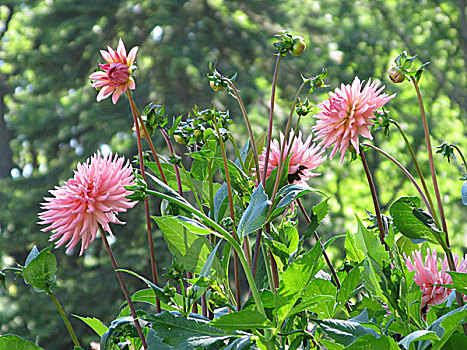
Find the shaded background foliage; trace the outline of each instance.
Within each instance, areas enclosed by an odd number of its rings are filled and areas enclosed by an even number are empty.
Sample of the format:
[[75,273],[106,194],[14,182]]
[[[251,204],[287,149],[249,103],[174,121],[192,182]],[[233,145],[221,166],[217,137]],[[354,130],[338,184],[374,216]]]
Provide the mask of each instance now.
[[[235,101],[225,93],[214,93],[209,87],[206,75],[210,61],[217,62],[217,69],[228,76],[238,72],[237,84],[252,119],[255,135],[260,135],[266,128],[271,80],[274,63],[272,36],[285,28],[305,37],[309,49],[299,58],[288,57],[282,61],[279,77],[275,125],[276,133],[283,128],[293,95],[301,81],[300,75],[317,75],[323,66],[329,69],[328,89],[311,98],[316,104],[341,83],[350,83],[356,75],[366,80],[372,77],[387,85],[387,92],[399,95],[388,105],[392,115],[407,131],[417,153],[423,155],[425,144],[414,91],[408,84],[391,85],[384,73],[393,59],[402,49],[418,55],[422,62],[432,61],[421,83],[435,146],[447,141],[467,150],[466,132],[467,88],[466,66],[467,46],[466,1],[366,1],[305,1],[283,0],[271,1],[175,0],[100,0],[92,1],[54,0],[4,0],[0,6],[0,257],[2,267],[24,262],[27,253],[35,244],[42,248],[48,245],[48,237],[36,223],[39,204],[50,188],[70,177],[77,161],[82,161],[100,148],[109,147],[115,152],[131,157],[136,152],[130,110],[124,97],[115,106],[108,100],[97,104],[88,77],[100,59],[99,50],[108,45],[115,47],[120,36],[129,48],[138,45],[135,99],[141,108],[152,100],[165,105],[169,115],[185,114],[196,104],[205,109],[213,103],[219,108],[230,109],[235,123],[231,129],[242,143],[246,141],[240,113]],[[75,253],[65,257],[64,248],[55,251],[59,264],[57,294],[70,313],[95,316],[107,323],[115,317],[122,298],[101,243],[95,242],[80,259]],[[45,295],[37,295],[21,282],[8,280],[7,291],[0,291],[0,334],[15,333],[50,349],[71,347],[57,313]],[[330,216],[319,231],[325,239],[355,227],[354,212],[364,218],[366,208],[371,209],[371,201],[359,162],[340,166],[335,158],[319,167],[322,177],[311,179],[310,184],[332,195]],[[120,264],[150,277],[142,205],[122,216],[129,224],[113,228],[117,238],[114,247]],[[467,235],[466,212],[460,199],[460,175],[463,169],[458,161],[449,164],[436,155],[453,243],[460,253]],[[379,155],[368,153],[384,209],[400,194],[413,195],[414,191],[396,169]],[[387,150],[413,171],[413,166],[399,136],[395,133],[388,139],[375,132],[375,143]],[[156,250],[160,273],[171,263],[161,236],[156,231]],[[83,343],[98,339],[84,326],[74,320]],[[339,265],[345,253],[339,239],[330,250]],[[306,136],[313,123],[312,118],[304,121],[301,128]],[[168,154],[157,134],[158,153]],[[132,290],[143,286],[129,279]],[[428,160],[422,157],[422,166],[428,172]],[[158,203],[153,202],[153,211],[158,212]],[[308,207],[317,199],[308,198]],[[187,151],[178,146],[179,154]]]

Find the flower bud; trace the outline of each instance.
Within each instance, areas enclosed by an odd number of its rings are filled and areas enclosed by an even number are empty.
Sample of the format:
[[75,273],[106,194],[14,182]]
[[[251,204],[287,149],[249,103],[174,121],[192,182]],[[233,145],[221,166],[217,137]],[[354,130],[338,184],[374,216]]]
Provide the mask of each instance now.
[[293,39],[293,44],[290,52],[291,52],[292,55],[297,56],[301,55],[305,50],[306,48],[306,43],[302,36],[294,36]]
[[391,81],[395,83],[402,83],[405,79],[405,72],[400,68],[393,65],[388,70],[388,75]]
[[174,139],[177,143],[182,144],[186,144],[187,142],[185,138],[184,139],[183,135],[175,134],[174,137]]
[[217,85],[216,86],[215,81],[211,80],[209,83],[211,88],[215,91],[219,91],[223,90],[223,87],[221,85]]

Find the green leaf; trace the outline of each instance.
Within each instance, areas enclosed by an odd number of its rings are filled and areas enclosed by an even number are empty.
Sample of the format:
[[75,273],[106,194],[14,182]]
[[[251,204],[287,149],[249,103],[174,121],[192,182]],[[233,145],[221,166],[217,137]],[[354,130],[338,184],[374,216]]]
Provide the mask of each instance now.
[[206,235],[211,234],[214,232],[213,231],[198,221],[187,217],[181,216],[180,215],[176,217],[178,218],[180,223],[191,232],[198,235]]
[[431,340],[435,341],[439,340],[439,339],[435,332],[426,330],[419,330],[411,333],[402,339],[398,344],[402,346],[404,349],[409,350],[410,344],[415,341],[424,340]]
[[184,349],[188,350],[195,349],[199,347],[206,347],[229,338],[230,336],[220,329],[214,327],[199,319],[188,319],[184,317],[174,315],[165,311],[159,314],[147,315],[143,318],[151,323],[152,327],[160,338],[167,344],[176,349]]
[[[250,195],[251,191],[249,181],[249,176],[238,166],[233,162],[231,160],[227,160],[228,168],[231,182],[233,187],[238,193]],[[224,179],[225,177],[225,170],[223,160],[223,158],[217,157],[212,158],[224,173]]]
[[362,350],[366,349],[371,350],[379,349],[383,350],[401,350],[397,344],[391,337],[385,336],[376,337],[372,334],[365,334],[354,341],[350,346],[346,347],[346,349],[351,350]]
[[296,260],[288,266],[286,271],[282,275],[282,279],[278,290],[277,297],[281,305],[276,310],[279,320],[279,324],[286,318],[290,316],[295,304],[304,294],[308,286],[313,280],[315,275],[322,266],[322,253],[320,244],[317,242],[314,247],[299,259]]
[[[466,322],[467,318],[467,304],[442,316],[434,322],[428,327],[428,330],[436,332],[436,334],[440,339],[439,341],[434,343],[431,350],[436,350],[443,349],[443,345],[447,342],[457,327]],[[424,341],[422,345],[418,349],[423,350],[429,346],[429,341]]]
[[329,311],[328,314],[331,314],[331,310],[333,309],[334,302],[336,298],[335,295],[330,295],[318,294],[320,295],[308,296],[304,297],[301,302],[297,303],[297,304],[290,312],[291,315],[298,313],[305,310],[313,311],[314,310],[322,309],[324,305],[330,305],[328,308]]
[[55,279],[55,273],[57,270],[57,262],[55,257],[50,251],[53,246],[49,246],[36,255],[31,259],[28,257],[26,266],[22,268],[22,275],[26,283],[34,287],[35,291],[43,291],[50,292],[50,286],[54,283]]
[[[209,255],[212,251],[212,247],[209,241],[206,237],[196,235],[186,228],[181,220],[177,217],[172,216],[158,217],[151,217],[155,220],[161,230],[170,251],[178,260],[186,270],[198,274],[200,273],[207,260]],[[212,266],[216,273],[217,277],[222,278],[223,272],[217,257],[216,256]]]
[[331,338],[337,342],[345,346],[349,345],[355,341],[360,337],[368,334],[378,339],[380,336],[377,332],[370,328],[363,326],[357,322],[340,320],[336,319],[325,319],[323,320],[311,319],[320,326],[323,331]]
[[117,343],[123,338],[135,338],[139,336],[135,326],[134,320],[130,315],[125,317],[121,317],[111,322],[111,324],[107,331],[102,335],[100,342],[101,350],[108,350],[112,349],[112,345]]
[[40,347],[34,344],[34,343],[21,338],[19,336],[13,335],[3,335],[1,336],[0,337],[0,350],[42,350],[44,349]]
[[[337,289],[335,285],[330,281],[325,279],[318,278],[314,278],[311,282],[307,287],[302,298],[302,301],[293,309],[299,308],[302,303],[306,305],[308,310],[317,314],[321,318],[332,318],[334,315],[336,300]],[[319,296],[332,296],[332,299],[326,301],[324,299],[317,303],[310,304],[309,301]]]
[[[247,155],[245,161],[246,171],[249,173],[253,172],[252,170],[255,166],[255,162],[253,158],[253,149],[254,148],[250,147]],[[262,152],[263,146],[265,141],[268,134],[267,130],[255,141],[256,150],[259,156]]]
[[356,247],[362,251],[367,258],[371,257],[376,260],[380,264],[382,264],[382,261],[388,259],[388,252],[385,251],[384,247],[381,243],[379,238],[377,234],[368,230],[362,223],[357,216],[358,225],[358,229],[355,241]]
[[150,329],[146,338],[148,346],[147,350],[170,350],[175,349],[167,344],[163,343],[163,341],[152,328],[151,331]]
[[283,187],[278,191],[274,201],[274,209],[272,212],[268,221],[272,222],[276,218],[283,213],[286,208],[297,199],[306,194],[312,192],[316,192],[317,190],[305,185],[294,184],[290,184]]
[[89,326],[92,330],[94,330],[99,337],[102,337],[103,334],[108,331],[108,327],[103,324],[100,320],[96,318],[84,317],[76,315],[71,315],[79,319]]
[[216,222],[220,222],[224,216],[228,206],[228,188],[226,182],[224,182],[220,188],[216,191],[214,198],[214,208],[211,208],[211,210],[214,210],[214,219]]
[[274,324],[263,315],[255,310],[240,310],[242,311],[234,312],[230,313],[215,319],[210,322],[211,325],[219,328],[227,332],[231,332],[237,330],[251,330],[269,328],[273,328]]
[[352,269],[347,275],[342,282],[341,287],[337,293],[337,301],[342,305],[349,301],[349,300],[353,295],[356,288],[360,285],[361,281],[361,274],[358,266]]
[[344,247],[346,251],[347,255],[347,258],[349,261],[359,263],[363,261],[365,257],[364,252],[357,248],[357,246],[355,240],[355,235],[349,231],[347,231],[345,241]]
[[403,235],[412,239],[426,239],[433,243],[439,243],[433,236],[432,230],[415,216],[414,212],[419,210],[420,200],[418,197],[401,197],[392,204],[389,210],[391,215],[393,218],[393,222],[395,226]]
[[452,279],[452,284],[449,289],[454,289],[458,291],[463,294],[467,294],[467,273],[463,272],[461,272],[447,271],[447,273],[451,275]]
[[125,272],[138,278],[147,284],[153,291],[155,296],[156,296],[162,301],[166,303],[170,303],[170,298],[166,295],[164,289],[156,285],[152,282],[144,277],[130,270],[124,269],[119,269],[115,271]]
[[221,349],[224,350],[245,350],[256,349],[256,347],[251,347],[251,343],[250,336],[244,336],[242,337],[237,339],[224,348]]
[[247,208],[243,214],[238,225],[237,232],[240,239],[257,230],[264,226],[266,222],[267,217],[271,203],[268,198],[264,191],[262,184],[260,183],[253,193],[251,197],[250,202]]

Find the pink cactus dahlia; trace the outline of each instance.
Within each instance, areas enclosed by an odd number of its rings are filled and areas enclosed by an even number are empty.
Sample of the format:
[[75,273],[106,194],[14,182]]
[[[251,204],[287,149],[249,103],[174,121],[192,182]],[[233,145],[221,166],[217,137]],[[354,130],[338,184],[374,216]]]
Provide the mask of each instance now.
[[40,224],[51,224],[41,231],[54,231],[50,238],[51,241],[61,238],[55,243],[57,248],[69,240],[67,252],[76,246],[78,242],[82,239],[80,256],[95,238],[99,225],[112,236],[112,232],[109,223],[125,224],[117,219],[117,214],[133,207],[136,203],[124,198],[132,192],[124,188],[133,184],[133,178],[132,169],[128,161],[121,157],[109,155],[103,157],[99,152],[90,158],[84,164],[79,163],[72,179],[68,180],[64,185],[49,191],[53,196],[44,198],[46,202],[40,205],[44,211],[39,214]]
[[380,93],[384,90],[384,86],[378,89],[380,83],[368,81],[362,90],[363,81],[362,83],[357,76],[351,85],[347,85],[341,84],[341,88],[336,88],[334,92],[329,92],[329,99],[317,105],[320,110],[314,117],[318,119],[316,124],[313,128],[317,135],[316,140],[322,140],[320,145],[325,148],[335,144],[330,156],[332,159],[337,151],[341,151],[341,158],[340,163],[342,164],[346,151],[351,143],[358,155],[359,153],[359,134],[368,139],[372,139],[368,126],[374,124],[370,121],[374,116],[373,111],[382,107],[396,95],[394,94],[390,96]]
[[[452,277],[445,271],[449,271],[446,255],[443,262],[440,258],[441,270],[438,269],[438,258],[436,248],[431,255],[429,248],[427,250],[427,254],[424,262],[420,251],[412,252],[412,259],[404,255],[409,271],[415,271],[414,281],[420,286],[423,293],[422,298],[421,309],[427,305],[437,305],[443,303],[452,291],[452,290],[442,286],[436,286],[433,284],[452,284]],[[454,260],[456,267],[456,271],[461,272],[467,272],[467,260],[463,258],[461,260],[458,255],[454,253]]]
[[134,68],[133,64],[139,47],[133,47],[127,55],[125,47],[121,38],[116,51],[109,47],[108,47],[107,51],[102,50],[100,51],[103,58],[107,63],[105,64],[98,64],[102,71],[97,71],[91,74],[89,78],[94,81],[92,87],[101,88],[97,97],[98,102],[108,97],[113,93],[112,102],[115,104],[118,100],[121,94],[129,88],[131,90],[135,89],[135,82],[131,75]]
[[[280,163],[286,161],[287,151],[291,146],[290,153],[291,157],[289,162],[288,177],[289,183],[306,184],[306,183],[310,177],[321,175],[310,171],[314,169],[320,165],[327,157],[320,157],[324,153],[324,149],[321,149],[313,144],[310,148],[310,144],[312,139],[310,135],[303,144],[302,139],[302,134],[301,132],[292,140],[294,133],[295,132],[291,131],[289,140],[286,145],[282,159],[280,159],[281,152],[280,148],[285,136],[280,132],[280,141],[274,139],[271,143],[270,153],[266,176],[269,177],[274,169],[278,167]],[[259,157],[259,162],[260,172],[263,173],[265,169],[265,154],[266,148],[264,148],[262,153]]]

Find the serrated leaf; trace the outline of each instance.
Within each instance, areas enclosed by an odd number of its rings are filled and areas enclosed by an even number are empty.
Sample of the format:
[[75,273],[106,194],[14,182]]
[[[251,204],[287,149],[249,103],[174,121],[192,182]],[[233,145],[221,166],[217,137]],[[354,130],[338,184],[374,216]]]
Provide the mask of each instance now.
[[184,317],[174,315],[165,311],[159,314],[148,315],[143,318],[151,323],[152,327],[160,338],[167,344],[177,349],[184,349],[188,350],[195,349],[199,347],[206,347],[229,338],[230,336],[220,329],[212,326],[198,319],[188,319]]
[[44,349],[40,347],[34,344],[34,343],[21,338],[19,336],[13,335],[0,335],[0,350],[42,350]]
[[[207,238],[203,236],[199,236],[191,232],[183,224],[178,217],[171,216],[159,217],[151,217],[155,220],[161,230],[170,251],[184,267],[188,271],[199,274],[206,262],[208,257],[212,250],[212,246]],[[217,277],[222,278],[223,272],[219,261],[216,256],[212,265]]]
[[[440,340],[434,343],[431,350],[438,350],[443,348],[444,344],[448,341],[450,337],[457,327],[466,322],[467,318],[467,304],[444,315],[439,318],[429,326],[427,330],[434,331]],[[420,350],[424,350],[430,345],[430,341],[424,341],[422,345],[418,347]]]
[[341,287],[338,291],[337,296],[337,301],[342,305],[348,302],[351,297],[352,297],[355,290],[361,283],[361,274],[358,266],[352,269],[347,275],[342,282]]
[[389,210],[395,226],[403,235],[412,239],[426,239],[433,243],[438,243],[436,239],[434,238],[431,230],[421,221],[414,215],[414,211],[419,209],[420,203],[420,199],[417,197],[401,197],[392,204]]
[[240,239],[257,230],[264,226],[266,222],[267,217],[271,203],[268,198],[261,183],[260,183],[253,193],[251,197],[250,202],[247,208],[243,214],[238,225],[237,232]]
[[228,188],[226,183],[224,182],[221,186],[216,192],[214,198],[214,208],[211,208],[211,210],[214,210],[214,219],[216,222],[220,222],[224,216],[228,205]]
[[367,334],[360,337],[354,342],[349,346],[345,349],[352,350],[365,350],[363,349],[372,350],[378,349],[391,350],[400,350],[397,344],[391,337],[385,336],[376,337],[371,334]]
[[286,271],[282,275],[282,279],[278,290],[277,297],[280,300],[282,305],[276,309],[280,324],[286,318],[290,316],[295,304],[304,294],[308,285],[313,281],[315,275],[322,265],[322,253],[320,244],[317,242],[314,247],[299,259],[296,260],[288,266]]
[[235,340],[224,348],[221,350],[249,350],[254,348],[252,346],[251,348],[251,343],[250,336],[244,336]]
[[242,310],[237,312],[233,312],[215,319],[210,322],[210,324],[223,330],[227,332],[231,332],[237,330],[251,330],[269,328],[273,328],[274,326],[271,321],[267,319],[264,315],[255,310]]
[[152,328],[151,331],[150,329],[146,338],[148,347],[147,350],[172,350],[175,349],[167,344],[163,343],[163,341],[157,334]]
[[102,337],[103,334],[108,331],[108,327],[103,324],[103,322],[96,318],[77,316],[79,315],[71,315],[79,319],[86,324],[100,337]]
[[347,258],[349,261],[359,263],[363,261],[365,257],[363,251],[357,248],[354,234],[347,230],[344,247],[345,249],[347,254]]
[[34,287],[35,290],[44,291],[48,292],[55,279],[55,273],[57,270],[57,262],[55,257],[50,251],[52,248],[52,246],[44,249],[38,254],[28,261],[27,265],[22,269],[22,275],[26,283]]
[[388,252],[384,248],[380,241],[378,235],[374,233],[369,231],[362,223],[357,216],[358,228],[355,238],[356,247],[362,251],[367,258],[371,257],[376,260],[380,264],[382,264],[382,261],[388,259]]
[[313,299],[319,296],[332,296],[332,299],[327,301],[324,299],[318,303],[314,303],[311,305],[307,305],[307,309],[312,312],[316,313],[320,318],[332,318],[334,314],[336,302],[337,289],[335,285],[329,280],[318,278],[315,277],[307,287],[305,291],[304,296],[301,298],[304,300],[293,309],[298,308],[302,303],[309,304],[307,301],[309,299]]
[[100,340],[101,350],[107,350],[111,349],[114,342],[114,338],[116,338],[115,342],[119,342],[120,338],[135,338],[139,336],[135,326],[134,320],[130,315],[125,317],[121,317],[111,322],[111,324],[107,331],[102,335]]

